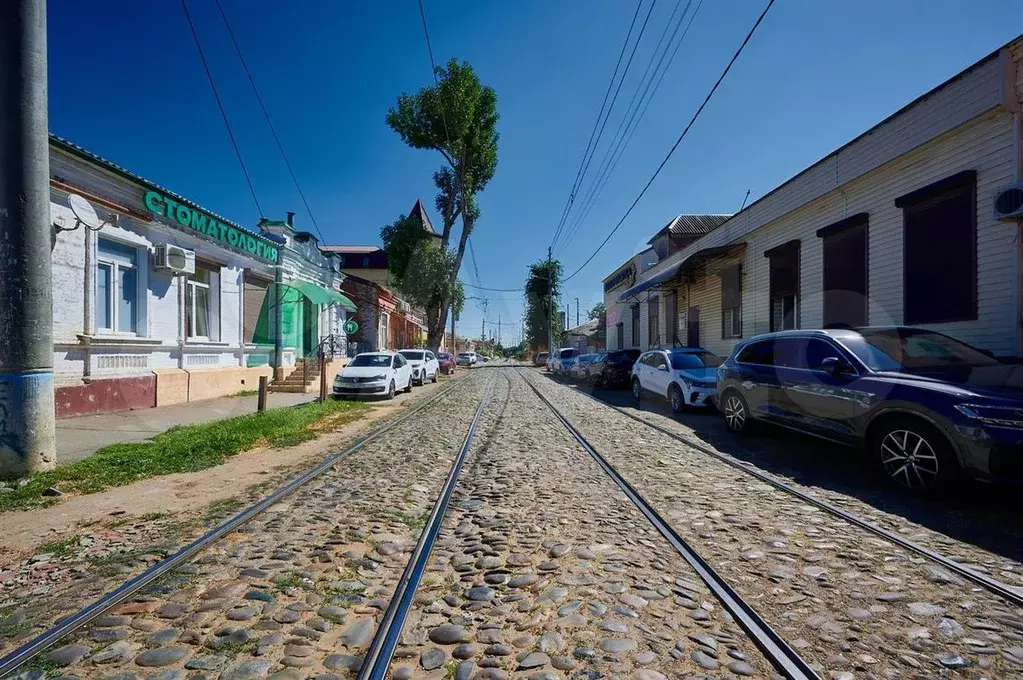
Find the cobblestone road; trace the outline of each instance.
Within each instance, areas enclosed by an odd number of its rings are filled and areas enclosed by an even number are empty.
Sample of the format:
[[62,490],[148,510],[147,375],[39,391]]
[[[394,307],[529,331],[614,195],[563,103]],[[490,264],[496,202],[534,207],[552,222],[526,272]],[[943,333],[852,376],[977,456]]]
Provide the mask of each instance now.
[[[391,666],[391,678],[484,679],[773,677],[774,670],[693,572],[525,384],[535,384],[646,499],[825,678],[1023,678],[1023,611],[921,558],[829,515],[531,371],[487,368],[415,419],[383,435],[318,479],[204,552],[199,559],[117,608],[22,671],[23,680],[99,678],[114,680],[232,680],[354,677],[483,394],[491,394]],[[934,547],[1000,569],[968,546],[939,541]]]
[[626,479],[808,660],[817,664],[828,678],[944,676],[990,678],[1023,677],[1023,611],[917,556],[819,510],[591,400],[585,396],[533,373],[529,377]]

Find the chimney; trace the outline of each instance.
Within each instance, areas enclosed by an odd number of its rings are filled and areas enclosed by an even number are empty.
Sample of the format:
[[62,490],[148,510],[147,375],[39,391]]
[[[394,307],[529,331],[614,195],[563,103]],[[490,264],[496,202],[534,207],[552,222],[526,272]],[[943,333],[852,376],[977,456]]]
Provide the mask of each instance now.
[[289,228],[294,228],[294,222],[295,212],[291,211],[287,211],[287,216],[286,223]]

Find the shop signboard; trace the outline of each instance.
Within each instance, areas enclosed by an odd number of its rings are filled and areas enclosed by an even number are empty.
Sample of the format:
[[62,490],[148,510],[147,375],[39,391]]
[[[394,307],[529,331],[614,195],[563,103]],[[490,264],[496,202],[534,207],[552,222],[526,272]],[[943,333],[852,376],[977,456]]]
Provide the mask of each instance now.
[[630,264],[625,268],[616,273],[604,283],[604,292],[606,293],[626,283],[630,285],[635,281],[635,269],[634,265]]
[[153,190],[146,192],[144,199],[147,209],[153,214],[165,218],[182,227],[198,231],[209,237],[235,248],[245,251],[254,256],[272,262],[278,262],[279,254],[278,247],[262,239],[223,222],[197,208],[181,203],[170,197]]

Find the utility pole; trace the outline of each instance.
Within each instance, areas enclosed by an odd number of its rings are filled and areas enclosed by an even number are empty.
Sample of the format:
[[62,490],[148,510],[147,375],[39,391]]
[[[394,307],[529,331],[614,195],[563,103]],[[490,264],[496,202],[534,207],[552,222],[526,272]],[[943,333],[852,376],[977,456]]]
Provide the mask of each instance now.
[[0,4],[0,328],[4,329],[0,345],[0,477],[11,478],[54,468],[56,460],[52,317],[51,231],[49,177],[46,0],[9,0]]
[[548,303],[546,311],[548,330],[548,344],[547,342],[548,352],[553,351],[553,309],[553,279],[551,270],[552,266],[552,249],[549,245],[548,252],[547,269],[548,279]]
[[481,342],[485,342],[486,338],[485,329],[486,320],[484,317],[482,321]]
[[577,297],[575,298],[576,308],[576,325],[578,326],[580,323],[580,317],[579,298]]
[[498,344],[501,344],[501,317],[499,313],[498,324],[498,329],[497,340]]

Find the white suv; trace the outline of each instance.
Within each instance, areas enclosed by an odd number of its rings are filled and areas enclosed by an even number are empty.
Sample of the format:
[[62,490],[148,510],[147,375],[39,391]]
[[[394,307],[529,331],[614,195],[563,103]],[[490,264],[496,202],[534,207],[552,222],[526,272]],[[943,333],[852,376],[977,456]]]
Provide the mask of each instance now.
[[439,372],[439,363],[435,355],[430,350],[414,349],[403,349],[398,352],[407,360],[411,367],[412,373],[412,378],[415,384],[419,385],[423,385],[428,379],[435,383]]
[[661,349],[647,351],[640,356],[633,366],[631,383],[634,397],[640,399],[644,390],[669,399],[673,413],[680,413],[688,406],[707,406],[711,398],[716,395],[717,377],[717,368],[723,361],[720,357],[700,348],[676,348],[667,350]]

